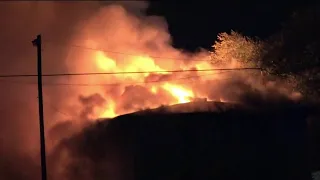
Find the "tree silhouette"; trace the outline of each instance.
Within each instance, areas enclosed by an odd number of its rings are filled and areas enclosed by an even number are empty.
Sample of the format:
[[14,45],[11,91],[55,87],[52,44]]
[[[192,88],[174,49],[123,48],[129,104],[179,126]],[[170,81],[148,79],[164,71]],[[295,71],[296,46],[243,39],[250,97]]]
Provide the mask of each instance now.
[[281,77],[295,79],[298,83],[298,88],[305,96],[318,97],[320,96],[319,86],[320,78],[320,36],[318,35],[320,28],[320,13],[315,10],[319,8],[319,4],[318,6],[309,7],[299,12],[293,13],[290,19],[284,25],[281,31],[271,37],[266,41],[264,46],[265,52],[262,62],[263,66],[268,68],[272,72]]
[[319,4],[311,7],[308,7],[298,12],[293,13],[287,22],[283,24],[283,26],[281,30],[264,41],[254,38],[246,37],[239,33],[232,31],[230,34],[226,33],[222,33],[218,35],[218,39],[213,46],[214,50],[211,57],[213,64],[222,65],[255,66],[263,67],[270,77],[274,75],[283,79],[290,84],[294,84],[294,88],[302,93],[306,98],[315,99],[320,99],[320,34],[320,12],[316,10],[320,8]]

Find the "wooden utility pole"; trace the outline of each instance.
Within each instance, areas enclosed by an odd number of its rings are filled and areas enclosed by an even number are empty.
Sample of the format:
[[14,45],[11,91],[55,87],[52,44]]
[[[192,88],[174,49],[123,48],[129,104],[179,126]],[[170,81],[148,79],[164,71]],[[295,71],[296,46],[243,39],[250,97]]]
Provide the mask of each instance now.
[[39,111],[39,115],[40,135],[40,142],[41,160],[41,174],[42,180],[47,180],[46,158],[45,138],[44,127],[44,121],[43,104],[42,85],[42,65],[41,60],[42,62],[41,47],[41,35],[38,35],[36,39],[32,41],[33,46],[36,46],[37,48],[37,71],[38,71],[37,75],[38,79],[38,91]]

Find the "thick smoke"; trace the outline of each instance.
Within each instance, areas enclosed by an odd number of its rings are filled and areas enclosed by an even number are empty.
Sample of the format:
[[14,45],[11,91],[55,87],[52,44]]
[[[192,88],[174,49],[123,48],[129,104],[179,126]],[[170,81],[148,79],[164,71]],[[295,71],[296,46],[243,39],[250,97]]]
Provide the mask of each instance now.
[[[148,4],[140,1],[120,2],[35,2],[0,2],[0,8],[1,46],[0,50],[1,58],[0,70],[2,74],[36,74],[36,50],[30,42],[41,32],[43,40],[43,73],[139,71],[152,71],[196,68],[201,69],[212,68],[207,61],[200,62],[195,60],[207,60],[209,53],[201,52],[194,54],[188,54],[176,49],[171,46],[171,40],[167,25],[163,18],[143,15]],[[161,88],[152,93],[150,89],[155,81],[171,82],[172,79],[181,79],[181,81],[172,81],[176,84],[186,86],[193,91],[195,97],[203,97],[213,100],[240,101],[254,103],[249,97],[245,96],[249,89],[255,89],[255,93],[264,98],[275,97],[269,94],[279,94],[286,99],[291,93],[274,85],[266,85],[250,75],[237,73],[232,74],[189,72],[187,73],[155,74],[143,75],[145,74],[103,76],[57,77],[44,79],[44,96],[47,143],[50,167],[64,167],[62,163],[68,163],[71,155],[66,154],[60,159],[55,157],[56,152],[64,152],[63,139],[69,137],[74,133],[81,131],[82,127],[90,125],[90,120],[103,116],[104,110],[113,107],[114,115],[122,114],[142,109],[158,107],[163,104],[172,104],[173,95]],[[39,170],[39,143],[37,89],[35,85],[36,79],[32,78],[23,78],[19,79],[1,79],[1,130],[0,165],[7,168],[0,168],[0,176],[4,179],[38,179],[40,174]],[[55,169],[55,174],[51,175],[53,179],[62,179],[68,175],[58,173],[62,170]],[[107,49],[109,53],[98,52],[89,48],[98,49]],[[90,170],[91,164],[83,164],[82,169]],[[90,179],[84,170],[80,176],[85,179]],[[112,166],[116,161],[111,159],[105,166]],[[169,57],[153,59],[145,55],[160,57]],[[136,54],[145,56],[137,59]],[[86,86],[86,84],[96,84],[96,86]],[[182,79],[190,79],[185,83]],[[135,82],[142,82],[137,84],[131,84]],[[65,86],[60,84],[70,84]]]
[[[84,26],[87,20],[94,16],[95,12],[102,11],[101,7],[113,3],[87,2],[0,2],[0,25],[2,28],[0,35],[1,43],[0,47],[1,61],[0,70],[1,74],[36,74],[36,48],[32,46],[31,41],[35,38],[37,34],[41,33],[43,38],[43,73],[51,73],[83,71],[85,72],[92,71],[91,67],[85,67],[80,68],[76,65],[84,66],[83,62],[90,64],[84,55],[81,62],[78,58],[82,56],[84,52],[80,49],[74,49],[69,46],[72,43],[77,42],[81,43],[86,40]],[[22,78],[20,79],[1,79],[1,115],[0,134],[1,132],[0,163],[1,167],[0,176],[3,179],[38,179],[40,174],[38,161],[39,143],[37,90],[35,78]],[[93,94],[91,89],[87,91],[80,87],[58,87],[49,85],[44,87],[45,120],[47,131],[51,133],[47,141],[48,151],[51,152],[51,146],[57,143],[54,141],[61,136],[66,135],[76,126],[74,122],[86,119],[92,108],[93,101],[86,104],[89,101],[87,96]],[[143,2],[121,2],[131,11],[139,13],[145,9],[147,4]],[[63,77],[61,78],[45,78],[44,82],[56,83],[59,82],[70,82],[70,79]],[[124,12],[123,8],[116,6],[110,8],[109,16],[114,12]],[[77,78],[76,81],[87,82],[87,79]],[[53,128],[58,122],[65,122]],[[91,24],[91,29],[95,26]]]

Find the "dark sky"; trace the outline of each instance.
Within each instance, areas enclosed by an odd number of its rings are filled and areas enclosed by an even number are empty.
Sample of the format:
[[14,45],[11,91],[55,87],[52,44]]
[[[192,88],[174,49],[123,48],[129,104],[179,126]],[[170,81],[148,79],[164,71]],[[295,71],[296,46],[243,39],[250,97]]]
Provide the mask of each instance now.
[[169,30],[173,38],[174,47],[190,50],[195,50],[199,47],[210,48],[215,40],[218,33],[223,32],[230,32],[231,29],[235,30],[249,36],[256,36],[264,39],[281,28],[281,23],[286,20],[293,10],[298,10],[311,3],[314,3],[311,1],[305,1],[271,0],[266,2],[262,1],[252,2],[236,0],[231,0],[227,1],[179,1],[154,1],[150,3],[149,14],[163,16],[167,19],[169,26]]

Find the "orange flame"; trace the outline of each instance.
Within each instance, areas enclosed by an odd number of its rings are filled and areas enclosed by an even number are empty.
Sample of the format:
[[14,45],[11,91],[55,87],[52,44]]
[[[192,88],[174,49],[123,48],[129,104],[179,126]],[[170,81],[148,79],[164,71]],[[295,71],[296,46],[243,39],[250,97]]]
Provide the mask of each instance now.
[[190,102],[194,95],[193,91],[189,90],[179,86],[168,83],[165,83],[163,86],[164,89],[170,92],[173,96],[177,98],[179,104],[180,103],[185,103]]
[[103,112],[100,116],[104,118],[111,118],[116,116],[117,114],[115,112],[115,104],[112,100],[111,102],[109,102],[108,106]]
[[[97,68],[103,71],[108,72],[123,72],[144,71],[148,72],[153,71],[162,71],[171,70],[175,67],[168,67],[168,69],[163,68],[157,65],[154,59],[150,57],[146,56],[132,56],[125,59],[123,63],[116,63],[119,62],[109,57],[103,51],[99,51],[94,54],[94,58],[96,63]],[[191,88],[186,85],[182,84],[169,83],[164,81],[164,83],[156,83],[149,87],[148,88],[151,93],[157,96],[159,91],[163,90],[172,95],[172,97],[167,104],[185,103],[190,102],[194,97],[195,99],[195,94]],[[144,82],[145,78],[151,74],[149,73],[143,73],[139,74],[132,74],[114,75],[109,79],[118,80],[121,82],[130,82],[128,83]],[[105,108],[103,113],[101,114],[99,118],[109,117],[114,117],[119,115],[116,111],[117,105],[117,101],[109,97],[113,100],[108,101],[108,106],[102,108]],[[205,62],[201,62],[195,65],[196,68],[206,68],[210,67],[209,63]],[[166,72],[159,73],[152,73],[158,75],[166,75],[170,74]],[[180,67],[180,69],[188,69],[188,67]],[[154,106],[161,105],[159,104],[154,104]],[[163,98],[159,96],[158,98]]]

